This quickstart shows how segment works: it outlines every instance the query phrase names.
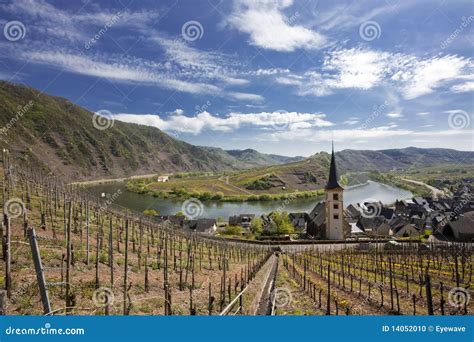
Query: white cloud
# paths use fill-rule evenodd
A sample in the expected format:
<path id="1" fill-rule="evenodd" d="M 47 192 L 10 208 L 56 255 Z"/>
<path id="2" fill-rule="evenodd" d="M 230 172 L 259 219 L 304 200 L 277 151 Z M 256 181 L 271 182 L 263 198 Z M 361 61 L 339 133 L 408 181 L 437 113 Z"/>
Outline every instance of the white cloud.
<path id="1" fill-rule="evenodd" d="M 243 126 L 252 126 L 264 129 L 280 129 L 283 131 L 296 131 L 300 129 L 305 129 L 317 127 L 326 127 L 334 125 L 325 119 L 325 115 L 321 113 L 278 112 L 241 113 L 233 112 L 223 118 L 212 114 L 206 111 L 199 113 L 195 117 L 184 116 L 182 110 L 177 110 L 166 118 L 157 115 L 147 114 L 133 114 L 121 113 L 114 115 L 115 119 L 121 121 L 156 127 L 166 131 L 174 131 L 198 134 L 204 130 L 220 131 L 225 132 L 232 131 Z"/>
<path id="2" fill-rule="evenodd" d="M 334 78 L 329 78 L 328 83 L 331 88 L 350 88 L 369 89 L 380 83 L 388 71 L 393 55 L 388 53 L 369 50 L 353 49 L 348 50 L 343 50 L 335 51 L 325 59 L 324 66 L 325 71 L 329 72 L 335 72 Z"/>
<path id="3" fill-rule="evenodd" d="M 357 117 L 350 117 L 345 121 L 344 120 L 343 124 L 350 125 L 355 125 L 359 123 L 360 121 L 361 120 Z"/>
<path id="4" fill-rule="evenodd" d="M 289 85 L 302 86 L 303 84 L 303 80 L 302 82 L 303 77 L 299 77 L 294 75 L 291 75 L 287 77 L 278 77 L 274 80 L 278 83 L 284 85 Z"/>
<path id="5" fill-rule="evenodd" d="M 391 112 L 386 114 L 384 114 L 388 117 L 393 118 L 399 118 L 404 117 L 402 116 L 404 115 L 399 112 Z"/>
<path id="6" fill-rule="evenodd" d="M 455 85 L 451 87 L 451 91 L 458 93 L 474 91 L 474 82 L 467 82 L 461 84 Z"/>
<path id="7" fill-rule="evenodd" d="M 426 116 L 430 115 L 430 112 L 419 112 L 415 114 L 418 116 Z"/>
<path id="8" fill-rule="evenodd" d="M 43 0 L 16 0 L 2 8 L 17 15 L 26 16 L 29 18 L 28 27 L 28 31 L 35 31 L 45 33 L 50 37 L 54 37 L 64 39 L 71 41 L 87 41 L 96 33 L 96 29 L 105 25 L 115 16 L 119 13 L 120 18 L 114 22 L 113 26 L 124 26 L 140 28 L 144 28 L 153 23 L 159 18 L 159 12 L 155 10 L 151 10 L 134 12 L 124 9 L 112 12 L 107 10 L 102 10 L 96 6 L 96 11 L 83 11 L 81 13 L 75 13 L 61 9 Z"/>
<path id="9" fill-rule="evenodd" d="M 289 74 L 275 79 L 276 83 L 298 87 L 297 93 L 302 96 L 310 95 L 323 96 L 331 94 L 337 89 L 361 89 L 366 90 L 385 85 L 393 87 L 406 99 L 413 99 L 433 92 L 439 88 L 457 80 L 469 80 L 471 76 L 470 70 L 472 66 L 470 59 L 454 55 L 439 56 L 426 59 L 421 59 L 415 56 L 357 48 L 327 51 L 325 56 L 323 65 L 317 70 L 310 70 L 300 74 Z M 463 84 L 452 86 L 450 90 L 456 92 L 471 91 L 474 87 L 474 82 L 467 82 Z"/>
<path id="10" fill-rule="evenodd" d="M 279 68 L 271 68 L 263 69 L 261 68 L 256 70 L 247 72 L 247 74 L 255 76 L 265 76 L 281 74 L 286 74 L 290 72 L 289 69 Z"/>
<path id="11" fill-rule="evenodd" d="M 290 52 L 300 48 L 312 49 L 319 48 L 325 43 L 325 39 L 321 34 L 300 25 L 291 25 L 286 18 L 283 11 L 293 4 L 293 0 L 277 0 L 273 1 L 263 0 L 237 0 L 235 4 L 233 12 L 227 20 L 232 26 L 240 31 L 250 35 L 250 43 L 263 48 L 272 50 Z"/>
<path id="12" fill-rule="evenodd" d="M 237 99 L 237 100 L 248 101 L 262 101 L 263 99 L 263 97 L 259 95 L 247 93 L 239 92 L 228 92 L 227 94 L 231 97 Z"/>
<path id="13" fill-rule="evenodd" d="M 466 130 L 462 131 L 451 130 L 439 131 L 415 131 L 408 129 L 395 129 L 398 127 L 388 126 L 382 126 L 366 129 L 337 129 L 333 130 L 305 129 L 287 132 L 274 132 L 264 135 L 259 136 L 257 140 L 266 141 L 283 141 L 306 142 L 326 142 L 332 140 L 339 142 L 351 143 L 356 140 L 378 141 L 390 139 L 394 139 L 394 143 L 397 141 L 402 142 L 409 138 L 426 138 L 435 141 L 441 136 L 450 137 L 469 140 L 472 136 L 472 132 Z"/>
<path id="14" fill-rule="evenodd" d="M 391 78 L 402 83 L 402 93 L 405 99 L 412 99 L 427 94 L 431 93 L 445 82 L 454 80 L 460 77 L 464 74 L 464 70 L 469 66 L 469 59 L 452 55 L 436 57 L 425 60 L 410 59 L 407 63 L 400 66 L 400 70 Z"/>
<path id="15" fill-rule="evenodd" d="M 260 101 L 264 99 L 261 95 L 231 91 L 227 91 L 222 88 L 214 84 L 201 82 L 198 80 L 183 80 L 175 78 L 176 74 L 169 73 L 165 66 L 161 64 L 137 58 L 116 58 L 108 55 L 106 58 L 98 57 L 94 59 L 81 55 L 66 52 L 40 51 L 30 51 L 26 50 L 21 52 L 21 57 L 31 62 L 48 65 L 54 67 L 73 73 L 86 75 L 124 82 L 137 83 L 147 85 L 155 85 L 164 88 L 194 94 L 205 94 L 214 95 L 231 98 L 236 100 L 255 101 Z"/>

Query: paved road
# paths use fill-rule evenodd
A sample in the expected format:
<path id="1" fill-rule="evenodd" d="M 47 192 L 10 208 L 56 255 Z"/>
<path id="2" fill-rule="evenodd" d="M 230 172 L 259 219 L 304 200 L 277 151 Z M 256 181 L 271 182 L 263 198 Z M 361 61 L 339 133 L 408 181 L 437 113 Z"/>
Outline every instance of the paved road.
<path id="1" fill-rule="evenodd" d="M 274 287 L 274 283 L 276 278 L 278 266 L 278 258 L 274 253 L 269 261 L 273 263 L 271 266 L 264 285 L 260 299 L 258 309 L 257 307 L 256 315 L 270 315 L 272 308 L 272 294 Z"/>
<path id="2" fill-rule="evenodd" d="M 402 180 L 415 184 L 422 185 L 428 188 L 432 193 L 433 197 L 443 196 L 443 192 L 441 190 L 427 184 L 423 182 L 405 178 L 401 178 Z"/>

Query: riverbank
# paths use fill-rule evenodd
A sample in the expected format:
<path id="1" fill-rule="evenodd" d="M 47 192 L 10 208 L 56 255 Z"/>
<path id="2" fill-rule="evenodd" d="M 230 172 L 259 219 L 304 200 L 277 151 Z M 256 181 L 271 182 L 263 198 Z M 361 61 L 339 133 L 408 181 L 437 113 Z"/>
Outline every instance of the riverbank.
<path id="1" fill-rule="evenodd" d="M 425 197 L 431 195 L 431 190 L 421 184 L 417 182 L 411 182 L 404 179 L 395 175 L 387 173 L 374 173 L 370 175 L 370 179 L 381 183 L 386 184 L 406 190 L 411 192 L 415 196 Z"/>
<path id="2" fill-rule="evenodd" d="M 406 178 L 401 178 L 402 180 L 415 184 L 420 185 L 425 187 L 431 191 L 433 197 L 436 198 L 443 195 L 444 194 L 441 190 L 423 182 L 410 179 Z"/>
<path id="3" fill-rule="evenodd" d="M 238 201 L 236 202 L 217 200 L 192 201 L 199 206 L 200 217 L 213 218 L 223 218 L 227 219 L 230 216 L 244 214 L 253 214 L 258 215 L 271 213 L 272 211 L 305 212 L 309 213 L 319 201 L 324 199 L 324 196 L 317 197 L 291 198 L 267 201 Z M 178 198 L 171 198 L 155 197 L 147 193 L 139 194 L 134 192 L 126 191 L 125 183 L 111 183 L 88 187 L 87 190 L 94 195 L 100 196 L 103 193 L 109 195 L 115 199 L 114 203 L 127 208 L 141 212 L 147 209 L 154 209 L 161 215 L 175 215 L 176 213 L 184 211 L 183 208 L 186 204 L 186 200 Z M 396 201 L 413 197 L 413 194 L 405 190 L 384 184 L 373 182 L 369 182 L 360 185 L 348 187 L 344 193 L 344 205 L 359 203 L 370 199 L 374 200 L 378 200 L 387 205 Z M 115 197 L 114 194 L 120 194 Z"/>

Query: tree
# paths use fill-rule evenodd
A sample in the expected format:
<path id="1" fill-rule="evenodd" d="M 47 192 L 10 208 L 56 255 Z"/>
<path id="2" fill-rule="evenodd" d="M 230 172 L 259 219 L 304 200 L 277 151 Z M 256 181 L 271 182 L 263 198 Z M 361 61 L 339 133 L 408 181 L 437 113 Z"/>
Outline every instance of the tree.
<path id="1" fill-rule="evenodd" d="M 144 214 L 148 216 L 155 216 L 159 215 L 158 211 L 157 211 L 154 209 L 147 209 L 143 211 L 143 215 Z"/>
<path id="2" fill-rule="evenodd" d="M 289 234 L 294 233 L 294 228 L 290 220 L 287 212 L 281 212 L 275 211 L 277 212 L 273 212 L 270 216 L 272 220 L 271 224 L 270 225 L 270 231 L 277 234 Z"/>
<path id="3" fill-rule="evenodd" d="M 260 217 L 256 217 L 252 220 L 250 228 L 253 234 L 254 233 L 256 235 L 260 235 L 263 231 L 263 222 L 261 218 Z"/>

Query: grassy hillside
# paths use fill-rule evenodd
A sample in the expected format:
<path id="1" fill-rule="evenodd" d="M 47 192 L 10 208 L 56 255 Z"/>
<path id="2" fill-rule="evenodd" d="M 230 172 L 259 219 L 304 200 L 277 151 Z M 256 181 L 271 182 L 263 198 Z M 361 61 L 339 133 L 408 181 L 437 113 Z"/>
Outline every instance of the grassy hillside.
<path id="1" fill-rule="evenodd" d="M 174 139 L 156 128 L 143 126 L 115 121 L 111 127 L 101 131 L 93 126 L 93 114 L 65 99 L 42 94 L 35 90 L 27 87 L 0 82 L 0 126 L 2 126 L 0 146 L 8 148 L 13 154 L 34 165 L 48 170 L 69 180 L 94 179 L 108 177 L 118 177 L 159 172 L 192 171 L 217 171 L 238 169 L 247 166 L 224 152 L 218 153 Z"/>
<path id="2" fill-rule="evenodd" d="M 306 158 L 299 156 L 294 157 L 290 157 L 273 154 L 264 154 L 257 151 L 253 149 L 246 149 L 244 150 L 227 150 L 226 152 L 235 158 L 251 166 L 256 167 L 262 167 L 274 165 L 283 164 L 299 161 Z"/>

